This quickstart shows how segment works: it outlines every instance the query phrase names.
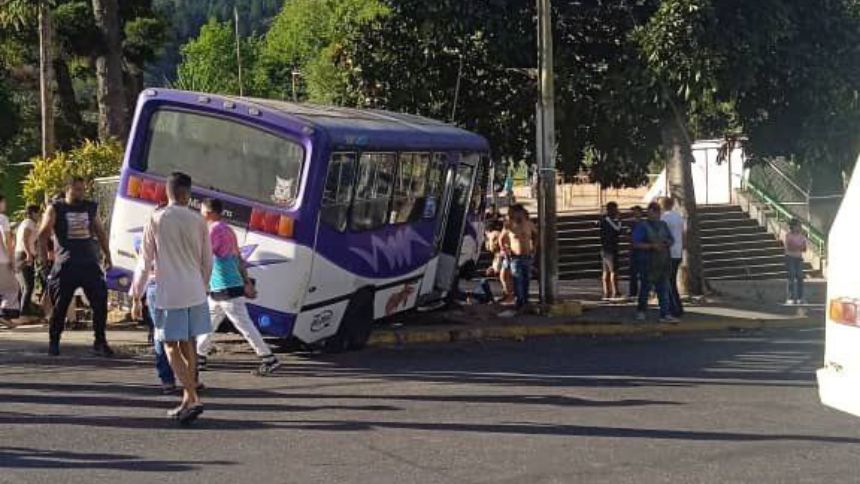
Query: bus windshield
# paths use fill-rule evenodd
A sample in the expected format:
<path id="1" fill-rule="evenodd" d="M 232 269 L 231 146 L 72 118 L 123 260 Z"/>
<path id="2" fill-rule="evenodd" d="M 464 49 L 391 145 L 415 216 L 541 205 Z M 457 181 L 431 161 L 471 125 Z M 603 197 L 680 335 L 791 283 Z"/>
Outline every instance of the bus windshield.
<path id="1" fill-rule="evenodd" d="M 299 143 L 280 137 L 266 131 L 218 117 L 180 111 L 162 110 L 153 114 L 148 127 L 148 145 L 143 163 L 135 168 L 156 175 L 165 176 L 175 171 L 185 172 L 193 178 L 195 185 L 287 209 L 295 204 L 304 156 L 304 149 Z"/>

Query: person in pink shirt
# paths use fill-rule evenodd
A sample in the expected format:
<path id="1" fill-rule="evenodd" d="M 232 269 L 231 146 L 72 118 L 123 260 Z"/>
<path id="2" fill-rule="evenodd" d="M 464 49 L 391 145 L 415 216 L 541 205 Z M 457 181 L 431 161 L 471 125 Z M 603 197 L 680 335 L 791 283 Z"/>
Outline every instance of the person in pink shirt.
<path id="1" fill-rule="evenodd" d="M 784 244 L 786 259 L 787 277 L 787 305 L 800 304 L 804 303 L 803 293 L 804 291 L 804 284 L 803 255 L 807 248 L 807 240 L 801 231 L 800 222 L 793 218 L 789 223 L 789 232 L 785 235 Z"/>
<path id="2" fill-rule="evenodd" d="M 236 236 L 232 229 L 223 218 L 223 203 L 216 199 L 206 199 L 201 206 L 201 214 L 208 224 L 213 257 L 213 268 L 209 282 L 209 311 L 213 331 L 224 317 L 228 318 L 249 344 L 260 359 L 260 365 L 253 373 L 258 376 L 270 375 L 282 365 L 265 342 L 250 316 L 247 307 L 247 299 L 256 297 L 256 289 L 246 270 L 246 262 L 243 260 Z M 207 360 L 211 349 L 212 331 L 197 338 L 197 351 L 198 371 L 207 371 Z"/>

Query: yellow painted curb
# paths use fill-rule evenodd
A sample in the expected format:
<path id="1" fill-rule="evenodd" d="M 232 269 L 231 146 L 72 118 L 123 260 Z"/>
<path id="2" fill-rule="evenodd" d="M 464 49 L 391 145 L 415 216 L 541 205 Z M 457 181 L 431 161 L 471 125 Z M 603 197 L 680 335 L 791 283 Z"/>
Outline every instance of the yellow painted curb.
<path id="1" fill-rule="evenodd" d="M 606 337 L 651 334 L 686 333 L 729 330 L 734 329 L 798 328 L 811 327 L 817 323 L 806 321 L 769 321 L 754 320 L 748 321 L 719 322 L 719 321 L 672 324 L 610 324 L 606 323 L 548 324 L 525 325 L 519 324 L 469 328 L 460 328 L 418 329 L 404 328 L 392 330 L 374 331 L 368 342 L 368 346 L 377 347 L 402 346 L 413 344 L 445 343 L 465 341 L 500 340 L 511 340 L 520 341 L 529 337 L 572 336 Z"/>

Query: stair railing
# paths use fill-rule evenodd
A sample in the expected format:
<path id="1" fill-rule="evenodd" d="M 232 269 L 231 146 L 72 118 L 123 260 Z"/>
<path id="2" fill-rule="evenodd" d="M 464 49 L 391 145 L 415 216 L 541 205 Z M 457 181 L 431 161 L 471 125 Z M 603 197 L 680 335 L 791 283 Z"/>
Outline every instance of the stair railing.
<path id="1" fill-rule="evenodd" d="M 784 206 L 781 202 L 777 200 L 760 187 L 750 180 L 746 180 L 744 184 L 744 189 L 756 199 L 760 203 L 766 206 L 774 216 L 777 223 L 787 223 L 793 219 L 798 220 L 802 230 L 815 249 L 820 260 L 826 260 L 827 251 L 827 240 L 826 236 L 813 226 L 809 224 L 807 220 L 802 220 L 797 217 Z"/>

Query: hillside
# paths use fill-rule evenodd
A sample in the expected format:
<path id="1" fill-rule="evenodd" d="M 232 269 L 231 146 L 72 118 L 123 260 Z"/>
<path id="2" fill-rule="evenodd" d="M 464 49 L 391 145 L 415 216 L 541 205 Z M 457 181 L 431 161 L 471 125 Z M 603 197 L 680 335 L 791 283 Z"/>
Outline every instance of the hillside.
<path id="1" fill-rule="evenodd" d="M 240 32 L 243 36 L 253 33 L 263 33 L 270 20 L 281 10 L 284 0 L 154 0 L 154 5 L 157 11 L 171 23 L 170 36 L 159 61 L 150 65 L 147 71 L 147 84 L 152 85 L 162 85 L 175 78 L 176 67 L 180 60 L 180 46 L 198 35 L 201 26 L 213 17 L 219 20 L 232 19 L 234 4 L 238 10 L 240 21 Z"/>

